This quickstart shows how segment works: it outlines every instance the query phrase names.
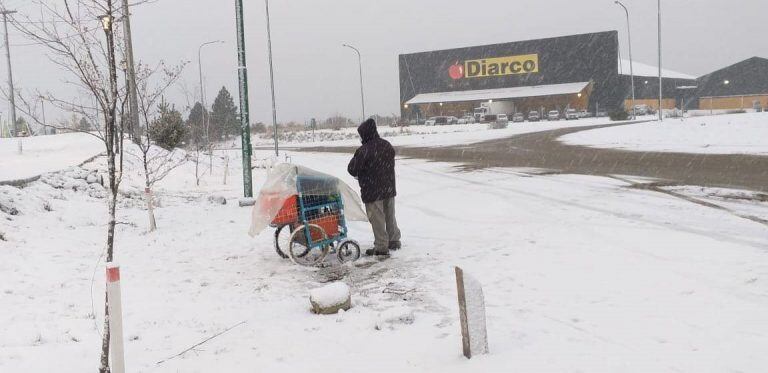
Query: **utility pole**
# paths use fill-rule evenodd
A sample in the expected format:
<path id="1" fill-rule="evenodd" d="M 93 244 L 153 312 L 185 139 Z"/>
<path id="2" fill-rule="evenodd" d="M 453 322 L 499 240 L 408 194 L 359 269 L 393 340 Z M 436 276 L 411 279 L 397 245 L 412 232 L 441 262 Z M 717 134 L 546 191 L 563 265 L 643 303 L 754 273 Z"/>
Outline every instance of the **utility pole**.
<path id="1" fill-rule="evenodd" d="M 359 70 L 360 88 L 361 92 L 362 114 L 362 118 L 361 122 L 366 120 L 365 111 L 364 91 L 363 86 L 362 65 L 361 58 L 361 54 L 359 50 L 353 46 L 347 44 L 343 44 L 343 46 L 352 49 L 358 54 Z"/>
<path id="2" fill-rule="evenodd" d="M 658 68 L 659 92 L 659 97 L 658 104 L 659 108 L 658 112 L 659 116 L 659 122 L 663 121 L 662 98 L 663 93 L 662 90 L 662 52 L 661 29 L 661 0 L 658 0 L 658 4 L 657 8 L 658 12 Z"/>
<path id="3" fill-rule="evenodd" d="M 274 86 L 274 81 L 273 66 L 272 57 L 271 36 L 271 32 L 269 12 L 269 0 L 265 0 L 266 12 L 267 39 L 268 43 L 268 53 L 270 73 L 271 92 L 272 106 L 272 121 L 274 132 L 275 154 L 276 158 L 279 156 L 278 139 L 278 133 L 276 119 L 275 91 Z"/>
<path id="4" fill-rule="evenodd" d="M 615 3 L 621 6 L 625 11 L 627 22 L 628 43 L 629 51 L 631 83 L 632 109 L 632 116 L 633 120 L 636 119 L 635 100 L 635 90 L 633 68 L 633 63 L 632 50 L 631 37 L 630 22 L 629 18 L 628 9 L 619 0 L 615 0 Z"/>
<path id="5" fill-rule="evenodd" d="M 5 33 L 4 40 L 5 38 L 5 45 L 7 61 L 8 74 L 9 96 L 11 128 L 11 137 L 17 137 L 18 135 L 17 131 L 15 97 L 15 92 L 14 88 L 10 52 L 10 48 L 8 34 L 7 19 L 7 15 L 16 13 L 16 11 L 0 10 L 0 15 L 2 13 Z M 18 153 L 22 153 L 22 143 L 20 138 L 19 141 Z"/>
<path id="6" fill-rule="evenodd" d="M 132 45 L 132 41 L 130 21 L 130 13 L 128 0 L 122 0 L 124 41 L 126 50 L 125 52 L 127 67 L 127 75 L 129 102 L 130 107 L 129 110 L 130 132 L 135 142 L 141 135 L 139 122 L 137 94 L 136 79 L 135 64 Z"/>
<path id="7" fill-rule="evenodd" d="M 251 147 L 250 134 L 249 113 L 247 73 L 245 44 L 242 0 L 235 0 L 236 11 L 238 59 L 238 68 L 240 108 L 242 160 L 243 168 L 243 175 L 244 197 L 249 198 L 253 196 L 252 184 L 251 161 Z"/>

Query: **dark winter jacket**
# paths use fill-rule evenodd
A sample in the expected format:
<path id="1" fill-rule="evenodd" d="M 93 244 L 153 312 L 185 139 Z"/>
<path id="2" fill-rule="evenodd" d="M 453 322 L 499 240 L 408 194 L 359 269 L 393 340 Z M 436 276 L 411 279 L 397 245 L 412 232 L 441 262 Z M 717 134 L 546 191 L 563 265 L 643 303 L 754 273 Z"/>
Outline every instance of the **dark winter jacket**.
<path id="1" fill-rule="evenodd" d="M 359 183 L 363 202 L 368 203 L 395 197 L 396 193 L 395 172 L 395 151 L 391 144 L 379 136 L 374 119 L 368 119 L 357 128 L 363 145 L 357 149 L 348 166 L 348 173 L 357 178 Z"/>

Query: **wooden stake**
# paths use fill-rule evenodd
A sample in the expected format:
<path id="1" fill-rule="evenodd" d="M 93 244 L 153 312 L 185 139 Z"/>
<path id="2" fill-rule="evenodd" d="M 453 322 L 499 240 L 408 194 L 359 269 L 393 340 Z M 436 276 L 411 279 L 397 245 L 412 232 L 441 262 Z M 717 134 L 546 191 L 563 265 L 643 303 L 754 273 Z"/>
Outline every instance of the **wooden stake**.
<path id="1" fill-rule="evenodd" d="M 455 266 L 455 270 L 458 298 L 461 328 L 463 353 L 466 358 L 470 359 L 472 356 L 470 345 L 470 336 L 467 315 L 466 298 L 464 284 L 463 270 L 459 267 Z"/>

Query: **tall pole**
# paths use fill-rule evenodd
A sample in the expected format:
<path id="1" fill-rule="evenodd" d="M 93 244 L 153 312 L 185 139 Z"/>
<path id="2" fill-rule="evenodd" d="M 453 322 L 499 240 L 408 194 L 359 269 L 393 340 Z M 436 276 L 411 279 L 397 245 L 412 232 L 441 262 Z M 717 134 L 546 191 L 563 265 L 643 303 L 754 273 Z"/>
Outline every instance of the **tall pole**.
<path id="1" fill-rule="evenodd" d="M 662 88 L 662 52 L 661 29 L 661 0 L 658 0 L 658 4 L 657 8 L 658 12 L 658 68 L 659 92 L 659 96 L 658 103 L 659 108 L 658 113 L 659 117 L 659 121 L 663 121 L 662 102 L 662 97 L 663 93 Z"/>
<path id="2" fill-rule="evenodd" d="M 358 54 L 359 69 L 360 89 L 361 93 L 362 115 L 362 121 L 366 121 L 365 108 L 364 92 L 363 85 L 362 64 L 361 59 L 361 55 L 359 50 L 353 46 L 347 44 L 343 44 L 344 47 L 347 47 L 352 49 Z"/>
<path id="3" fill-rule="evenodd" d="M 223 41 L 219 40 L 212 41 L 206 42 L 200 45 L 198 49 L 199 82 L 200 86 L 202 111 L 201 112 L 201 126 L 203 126 L 205 130 L 207 146 L 209 151 L 209 169 L 212 174 L 212 148 L 210 134 L 210 126 L 209 115 L 205 114 L 207 109 L 206 104 L 205 93 L 204 89 L 202 68 L 201 57 L 201 51 L 204 46 L 216 43 L 223 43 Z"/>
<path id="4" fill-rule="evenodd" d="M 123 22 L 123 28 L 125 48 L 125 52 L 127 67 L 127 76 L 129 105 L 129 112 L 130 132 L 135 142 L 140 138 L 141 134 L 139 122 L 139 118 L 137 92 L 135 64 L 132 43 L 132 37 L 130 21 L 130 13 L 128 0 L 122 0 Z"/>
<path id="5" fill-rule="evenodd" d="M 17 129 L 16 117 L 15 94 L 12 71 L 9 40 L 8 36 L 7 17 L 10 14 L 16 13 L 16 11 L 2 10 L 0 13 L 3 17 L 5 36 L 4 35 L 7 61 L 9 93 L 10 112 L 11 130 L 11 136 L 15 137 L 18 136 Z M 19 139 L 18 153 L 22 153 L 22 146 L 21 139 Z"/>
<path id="6" fill-rule="evenodd" d="M 267 39 L 268 43 L 268 53 L 269 63 L 270 79 L 271 89 L 272 111 L 272 121 L 274 133 L 275 157 L 279 156 L 278 139 L 278 133 L 276 119 L 275 91 L 274 86 L 274 78 L 272 57 L 271 36 L 271 32 L 269 10 L 269 0 L 265 0 L 266 14 Z"/>
<path id="7" fill-rule="evenodd" d="M 632 118 L 635 119 L 636 117 L 635 102 L 635 89 L 633 69 L 632 47 L 631 40 L 631 34 L 630 21 L 629 17 L 628 10 L 624 4 L 617 0 L 614 2 L 621 6 L 624 10 L 626 15 L 627 23 L 628 45 L 629 51 L 631 83 L 631 93 L 632 99 L 631 103 L 632 107 Z"/>
<path id="8" fill-rule="evenodd" d="M 252 184 L 251 161 L 251 146 L 249 116 L 248 89 L 246 58 L 243 13 L 243 9 L 242 0 L 235 0 L 236 12 L 238 60 L 238 69 L 241 129 L 241 137 L 243 176 L 244 197 L 249 198 L 253 196 Z"/>
<path id="9" fill-rule="evenodd" d="M 41 102 L 42 119 L 43 129 L 43 134 L 46 135 L 48 134 L 47 125 L 45 117 L 45 112 L 44 97 L 41 96 L 40 98 Z"/>

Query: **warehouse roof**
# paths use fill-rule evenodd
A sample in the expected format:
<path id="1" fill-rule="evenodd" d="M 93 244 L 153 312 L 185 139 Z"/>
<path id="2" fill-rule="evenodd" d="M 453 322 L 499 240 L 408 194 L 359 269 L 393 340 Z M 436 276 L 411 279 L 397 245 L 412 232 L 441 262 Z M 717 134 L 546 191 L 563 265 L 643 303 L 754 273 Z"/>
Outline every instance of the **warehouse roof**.
<path id="1" fill-rule="evenodd" d="M 513 87 L 493 89 L 458 91 L 427 93 L 418 94 L 413 98 L 407 101 L 406 104 L 425 104 L 429 103 L 475 101 L 496 100 L 557 95 L 576 94 L 584 90 L 590 82 L 579 82 L 573 83 L 545 85 Z"/>
<path id="2" fill-rule="evenodd" d="M 658 67 L 642 63 L 637 61 L 633 61 L 632 68 L 635 76 L 646 77 L 658 77 Z M 686 74 L 662 68 L 662 78 L 695 80 L 697 77 Z M 619 67 L 620 75 L 630 76 L 630 60 L 624 59 L 619 59 Z"/>

